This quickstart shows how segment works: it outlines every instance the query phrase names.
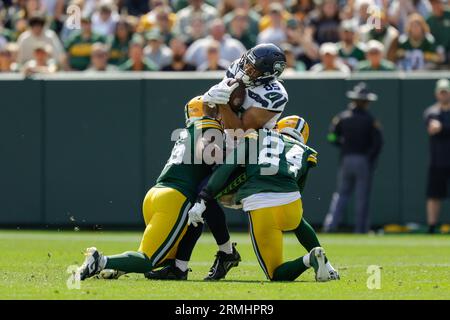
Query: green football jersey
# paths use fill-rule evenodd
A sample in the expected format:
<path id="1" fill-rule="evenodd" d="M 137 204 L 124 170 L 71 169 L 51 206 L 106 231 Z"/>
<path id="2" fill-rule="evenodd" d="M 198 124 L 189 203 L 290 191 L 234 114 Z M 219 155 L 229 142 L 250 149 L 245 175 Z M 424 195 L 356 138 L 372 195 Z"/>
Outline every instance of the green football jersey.
<path id="1" fill-rule="evenodd" d="M 233 154 L 228 155 L 224 165 L 220 166 L 211 177 L 206 188 L 206 192 L 213 196 L 228 194 L 237 190 L 237 202 L 251 195 L 268 192 L 281 193 L 303 191 L 306 176 L 309 168 L 315 166 L 317 162 L 317 152 L 313 149 L 288 136 L 284 135 L 272 130 L 265 129 L 260 131 L 259 136 L 255 133 L 248 136 L 238 146 Z"/>
<path id="2" fill-rule="evenodd" d="M 208 130 L 219 130 L 221 136 L 223 132 L 222 126 L 217 120 L 207 117 L 203 117 L 190 123 L 186 128 L 182 130 L 172 150 L 171 155 L 157 180 L 156 187 L 170 187 L 179 191 L 192 201 L 195 201 L 198 193 L 198 188 L 201 182 L 212 173 L 212 166 L 205 163 L 203 159 L 195 156 L 195 146 L 197 141 Z"/>

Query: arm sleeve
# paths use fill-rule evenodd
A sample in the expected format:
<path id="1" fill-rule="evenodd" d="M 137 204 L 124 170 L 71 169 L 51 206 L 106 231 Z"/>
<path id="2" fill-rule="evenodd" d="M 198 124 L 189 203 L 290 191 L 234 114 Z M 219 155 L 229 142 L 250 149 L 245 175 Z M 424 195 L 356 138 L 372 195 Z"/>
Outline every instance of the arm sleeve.
<path id="1" fill-rule="evenodd" d="M 327 137 L 328 142 L 329 142 L 335 145 L 339 145 L 341 144 L 340 140 L 341 130 L 341 120 L 339 115 L 338 115 L 333 118 L 329 128 L 329 131 Z"/>
<path id="2" fill-rule="evenodd" d="M 228 179 L 233 172 L 239 167 L 239 163 L 244 163 L 243 160 L 245 160 L 246 154 L 246 139 L 243 142 L 239 144 L 235 152 L 231 152 L 226 158 L 225 163 L 218 167 L 211 176 L 207 184 L 200 193 L 200 195 L 210 199 L 216 197 L 218 193 L 224 189 L 227 185 Z"/>

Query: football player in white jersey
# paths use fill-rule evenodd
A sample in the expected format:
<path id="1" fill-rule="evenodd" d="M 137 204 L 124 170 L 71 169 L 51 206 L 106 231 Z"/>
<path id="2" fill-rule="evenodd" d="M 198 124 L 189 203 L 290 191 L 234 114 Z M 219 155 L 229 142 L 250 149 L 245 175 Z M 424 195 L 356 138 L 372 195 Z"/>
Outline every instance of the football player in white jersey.
<path id="1" fill-rule="evenodd" d="M 282 73 L 286 65 L 286 59 L 282 50 L 273 44 L 267 43 L 257 45 L 245 53 L 240 59 L 233 62 L 227 71 L 225 78 L 218 84 L 212 87 L 205 93 L 203 98 L 204 102 L 210 105 L 219 105 L 219 110 L 221 114 L 223 123 L 226 129 L 241 129 L 246 130 L 250 129 L 273 128 L 284 109 L 288 101 L 288 95 L 284 87 L 278 78 Z M 237 85 L 228 86 L 228 82 L 230 78 L 241 79 L 246 86 L 247 95 L 242 106 L 243 112 L 239 115 L 233 112 L 227 104 L 230 96 Z"/>

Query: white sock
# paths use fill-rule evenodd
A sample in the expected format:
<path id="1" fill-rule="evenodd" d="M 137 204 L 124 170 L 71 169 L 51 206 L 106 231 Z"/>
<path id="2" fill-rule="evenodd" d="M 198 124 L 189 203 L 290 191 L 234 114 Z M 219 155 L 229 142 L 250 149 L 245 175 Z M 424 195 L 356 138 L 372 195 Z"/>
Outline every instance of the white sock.
<path id="1" fill-rule="evenodd" d="M 310 266 L 311 268 L 310 261 L 310 255 L 309 253 L 303 256 L 303 262 L 305 265 L 305 266 L 309 268 Z"/>
<path id="2" fill-rule="evenodd" d="M 223 244 L 218 246 L 219 247 L 219 251 L 225 252 L 227 254 L 232 254 L 233 251 L 231 242 L 229 241 L 231 240 L 227 241 L 227 242 Z"/>
<path id="3" fill-rule="evenodd" d="M 105 256 L 103 256 L 100 261 L 99 264 L 101 270 L 103 270 L 105 268 L 107 261 L 107 257 Z"/>
<path id="4" fill-rule="evenodd" d="M 326 266 L 327 270 L 335 270 L 332 266 L 329 261 L 327 261 Z"/>
<path id="5" fill-rule="evenodd" d="M 177 259 L 176 258 L 175 263 L 176 267 L 180 269 L 181 271 L 185 272 L 188 268 L 188 261 L 185 261 Z"/>

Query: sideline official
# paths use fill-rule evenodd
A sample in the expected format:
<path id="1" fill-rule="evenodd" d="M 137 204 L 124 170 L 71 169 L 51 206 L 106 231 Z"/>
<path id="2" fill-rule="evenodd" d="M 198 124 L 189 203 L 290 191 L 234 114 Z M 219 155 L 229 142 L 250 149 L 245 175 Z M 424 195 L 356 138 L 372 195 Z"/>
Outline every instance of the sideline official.
<path id="1" fill-rule="evenodd" d="M 369 103 L 377 100 L 377 95 L 368 91 L 366 83 L 362 82 L 354 87 L 352 91 L 346 93 L 351 102 L 347 110 L 340 113 L 333 118 L 327 140 L 340 148 L 340 165 L 337 180 L 337 190 L 333 195 L 329 210 L 324 223 L 324 232 L 335 231 L 339 225 L 344 211 L 354 190 L 356 199 L 356 210 L 355 233 L 367 233 L 369 229 L 369 202 L 373 171 L 375 167 L 376 160 L 381 150 L 383 142 L 379 123 L 368 111 Z"/>

